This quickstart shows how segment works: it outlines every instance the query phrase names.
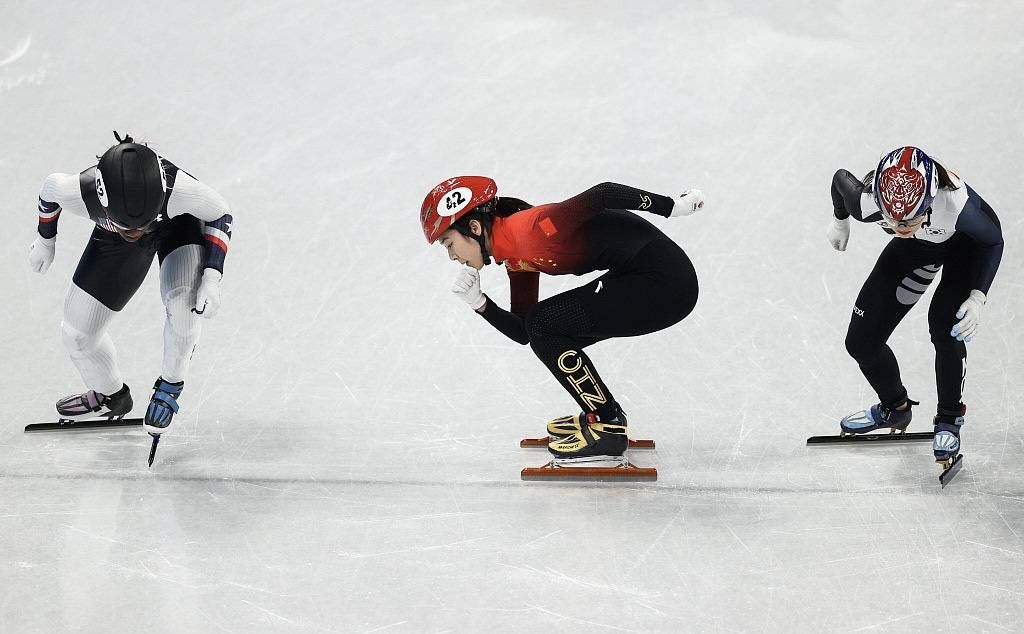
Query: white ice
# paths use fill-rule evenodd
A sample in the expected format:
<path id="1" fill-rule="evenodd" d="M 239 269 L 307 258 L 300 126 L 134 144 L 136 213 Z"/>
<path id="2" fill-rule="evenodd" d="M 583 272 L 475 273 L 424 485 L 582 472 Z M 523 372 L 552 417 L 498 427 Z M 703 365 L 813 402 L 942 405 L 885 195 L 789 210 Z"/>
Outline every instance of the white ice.
<path id="1" fill-rule="evenodd" d="M 0 23 L 0 204 L 3 216 L 0 323 L 0 629 L 4 632 L 685 632 L 1024 631 L 1024 521 L 1021 200 L 1024 5 L 1019 2 L 493 2 L 186 2 L 161 3 L 7 2 Z M 698 270 L 702 293 L 697 311 L 680 325 L 651 336 L 592 347 L 594 361 L 629 414 L 633 435 L 657 439 L 658 450 L 634 458 L 660 470 L 656 484 L 521 483 L 518 470 L 544 462 L 544 451 L 518 449 L 517 441 L 575 407 L 528 350 L 504 339 L 447 292 L 456 267 L 423 241 L 416 214 L 427 189 L 453 174 L 490 174 L 504 192 L 536 203 L 560 200 L 606 179 L 674 195 L 693 185 L 708 193 L 707 210 L 688 218 L 654 221 L 688 250 Z M 52 418 L 55 398 L 82 389 L 58 337 L 63 296 L 91 227 L 75 216 L 61 219 L 56 262 L 44 277 L 27 269 L 37 190 L 48 172 L 84 170 L 112 141 L 113 129 L 134 134 L 225 195 L 235 209 L 235 235 L 226 266 L 223 312 L 205 327 L 178 415 L 150 471 L 143 432 L 25 435 L 24 424 Z M 883 150 L 918 144 L 958 171 L 1000 213 L 1007 247 L 970 359 L 964 471 L 942 491 L 928 445 L 809 450 L 805 437 L 835 432 L 837 419 L 874 399 L 842 343 L 853 299 L 887 237 L 874 226 L 855 225 L 848 252 L 833 252 L 824 235 L 831 212 L 829 181 L 837 167 L 866 173 Z M 153 273 L 111 330 L 140 413 L 159 366 L 163 314 Z M 892 340 L 911 394 L 922 402 L 914 428 L 928 429 L 936 398 L 925 310 L 915 309 Z M 507 303 L 506 276 L 492 265 L 483 274 L 485 292 Z M 562 277 L 543 280 L 544 296 L 582 282 Z"/>

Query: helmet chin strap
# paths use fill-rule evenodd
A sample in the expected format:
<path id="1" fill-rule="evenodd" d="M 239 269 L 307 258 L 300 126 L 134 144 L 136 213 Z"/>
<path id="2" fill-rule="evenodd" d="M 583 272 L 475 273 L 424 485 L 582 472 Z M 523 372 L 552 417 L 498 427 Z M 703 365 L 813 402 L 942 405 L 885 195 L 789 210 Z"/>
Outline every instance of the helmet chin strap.
<path id="1" fill-rule="evenodd" d="M 488 265 L 492 263 L 491 255 L 487 247 L 485 235 L 486 235 L 486 231 L 482 223 L 481 224 L 480 229 L 482 233 L 478 234 L 473 233 L 471 229 L 467 232 L 470 237 L 477 241 L 480 247 L 483 264 Z"/>
<path id="2" fill-rule="evenodd" d="M 480 235 L 473 235 L 474 238 L 478 243 L 480 247 L 481 251 L 482 258 L 484 265 L 488 265 L 492 263 L 491 255 L 487 248 L 485 239 L 483 233 Z"/>

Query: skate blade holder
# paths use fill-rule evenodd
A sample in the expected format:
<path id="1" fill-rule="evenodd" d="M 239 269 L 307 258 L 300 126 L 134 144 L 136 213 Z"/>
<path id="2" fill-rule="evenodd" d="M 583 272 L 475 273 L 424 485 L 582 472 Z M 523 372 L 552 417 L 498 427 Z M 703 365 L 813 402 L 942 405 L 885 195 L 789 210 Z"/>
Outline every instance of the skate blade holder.
<path id="1" fill-rule="evenodd" d="M 605 481 L 610 482 L 657 481 L 657 468 L 637 467 L 624 457 L 600 457 L 592 459 L 573 459 L 567 460 L 553 459 L 541 467 L 524 467 L 521 472 L 521 479 L 525 481 Z"/>
<path id="2" fill-rule="evenodd" d="M 538 438 L 525 438 L 520 441 L 520 448 L 547 448 L 550 442 L 560 439 L 552 436 L 545 436 Z M 629 438 L 628 449 L 656 449 L 655 440 L 645 439 L 635 439 Z"/>
<path id="3" fill-rule="evenodd" d="M 845 434 L 821 436 L 812 436 L 807 438 L 806 445 L 859 444 L 880 444 L 931 441 L 933 437 L 934 432 L 887 432 L 883 433 Z"/>
<path id="4" fill-rule="evenodd" d="M 99 419 L 73 419 L 63 418 L 55 422 L 37 423 L 26 425 L 24 429 L 25 433 L 56 431 L 84 431 L 102 429 L 112 429 L 130 427 L 141 427 L 144 419 L 140 418 L 111 417 Z"/>

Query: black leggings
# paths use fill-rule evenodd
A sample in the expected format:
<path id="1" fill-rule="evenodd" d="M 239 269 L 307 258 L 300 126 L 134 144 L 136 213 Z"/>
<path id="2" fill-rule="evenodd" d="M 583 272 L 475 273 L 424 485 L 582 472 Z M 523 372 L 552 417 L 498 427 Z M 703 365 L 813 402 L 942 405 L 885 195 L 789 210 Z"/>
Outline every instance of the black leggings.
<path id="1" fill-rule="evenodd" d="M 162 220 L 155 231 L 145 235 L 136 242 L 130 242 L 121 238 L 119 234 L 98 227 L 94 229 L 73 276 L 73 283 L 113 311 L 121 311 L 145 280 L 155 254 L 161 264 L 166 256 L 177 248 L 189 244 L 203 245 L 202 222 L 190 215 L 182 215 L 169 220 Z"/>
<path id="2" fill-rule="evenodd" d="M 671 240 L 661 239 L 648 244 L 624 266 L 612 271 L 581 287 L 558 294 L 536 304 L 526 316 L 526 328 L 532 349 L 584 411 L 597 411 L 602 417 L 614 415 L 615 400 L 582 349 L 607 338 L 637 336 L 661 330 L 682 320 L 694 309 L 698 294 L 698 281 L 692 264 L 682 249 Z"/>
<path id="3" fill-rule="evenodd" d="M 910 239 L 895 238 L 884 248 L 858 296 L 846 339 L 846 349 L 855 360 L 883 404 L 894 405 L 908 396 L 901 378 L 898 363 L 892 350 L 886 343 L 896 327 L 926 290 L 941 269 L 941 278 L 929 308 L 928 318 L 931 340 L 935 349 L 935 373 L 939 408 L 959 409 L 966 370 L 966 345 L 951 336 L 950 331 L 957 320 L 955 314 L 970 293 L 974 276 L 974 247 L 970 240 L 955 236 L 944 243 L 936 244 Z"/>

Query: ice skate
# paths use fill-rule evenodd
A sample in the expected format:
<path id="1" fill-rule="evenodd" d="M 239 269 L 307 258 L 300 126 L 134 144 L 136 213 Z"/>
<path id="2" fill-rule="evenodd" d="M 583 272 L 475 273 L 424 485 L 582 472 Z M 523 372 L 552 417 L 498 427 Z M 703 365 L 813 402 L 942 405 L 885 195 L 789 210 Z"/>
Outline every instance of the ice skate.
<path id="1" fill-rule="evenodd" d="M 586 413 L 582 412 L 578 414 L 555 418 L 548 422 L 546 427 L 547 435 L 543 437 L 537 437 L 525 438 L 520 441 L 520 447 L 527 448 L 546 448 L 550 443 L 570 437 L 580 431 L 581 427 L 580 421 L 586 419 Z M 647 439 L 638 439 L 628 438 L 628 449 L 656 449 L 655 440 Z"/>
<path id="2" fill-rule="evenodd" d="M 912 419 L 912 407 L 920 403 L 906 398 L 906 409 L 902 410 L 892 406 L 881 403 L 876 404 L 867 409 L 846 416 L 840 422 L 841 431 L 839 436 L 844 437 L 850 435 L 867 433 L 880 429 L 889 429 L 891 434 L 904 434 Z"/>
<path id="3" fill-rule="evenodd" d="M 957 459 L 960 453 L 960 429 L 965 422 L 966 407 L 961 404 L 960 408 L 955 410 L 947 410 L 940 407 L 938 413 L 934 419 L 933 453 L 936 461 L 945 469 L 949 469 Z"/>
<path id="4" fill-rule="evenodd" d="M 616 406 L 617 413 L 609 420 L 601 420 L 596 413 L 590 412 L 585 415 L 585 424 L 571 435 L 549 443 L 548 448 L 558 464 L 602 461 L 623 462 L 622 457 L 628 446 L 627 427 L 625 414 Z"/>
<path id="5" fill-rule="evenodd" d="M 580 417 L 584 424 L 569 436 L 549 441 L 548 448 L 554 459 L 540 467 L 523 469 L 520 476 L 524 480 L 557 481 L 657 481 L 657 470 L 653 468 L 638 467 L 627 460 L 624 454 L 631 443 L 627 436 L 626 416 L 617 408 L 617 414 L 610 420 L 602 421 L 596 413 L 587 413 Z M 653 448 L 653 441 L 643 441 Z"/>
<path id="6" fill-rule="evenodd" d="M 121 419 L 133 409 L 133 403 L 128 386 L 123 384 L 121 389 L 109 395 L 100 394 L 92 389 L 82 394 L 71 395 L 61 399 L 55 404 L 61 422 L 76 421 L 81 421 L 89 419 Z"/>
<path id="7" fill-rule="evenodd" d="M 145 415 L 143 427 L 150 435 L 157 436 L 166 431 L 179 407 L 177 401 L 183 389 L 184 382 L 170 383 L 166 381 L 161 377 L 154 383 L 154 391 Z"/>

